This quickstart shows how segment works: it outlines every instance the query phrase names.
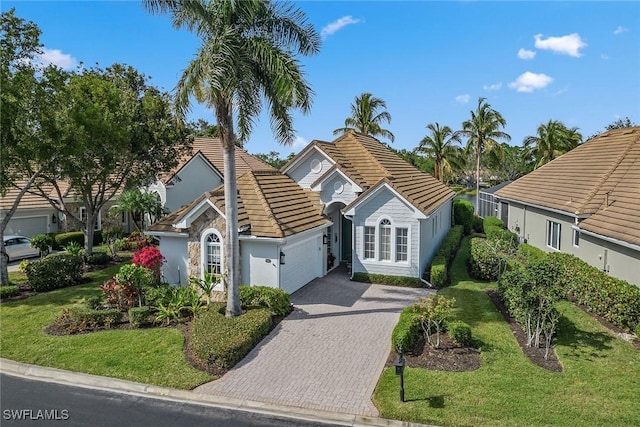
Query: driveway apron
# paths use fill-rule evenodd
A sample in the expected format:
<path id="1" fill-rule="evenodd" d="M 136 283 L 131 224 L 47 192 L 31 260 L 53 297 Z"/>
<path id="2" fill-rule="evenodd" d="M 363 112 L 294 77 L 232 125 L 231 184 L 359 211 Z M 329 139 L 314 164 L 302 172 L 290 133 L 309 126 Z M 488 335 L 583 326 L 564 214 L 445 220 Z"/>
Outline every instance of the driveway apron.
<path id="1" fill-rule="evenodd" d="M 221 378 L 196 388 L 196 392 L 298 407 L 353 414 L 377 416 L 378 412 L 371 400 L 374 389 L 389 354 L 391 333 L 403 308 L 429 292 L 425 289 L 408 288 L 374 285 L 350 281 L 344 272 L 334 272 L 324 277 L 316 279 L 292 295 L 291 300 L 296 309 L 285 319 L 235 367 Z"/>

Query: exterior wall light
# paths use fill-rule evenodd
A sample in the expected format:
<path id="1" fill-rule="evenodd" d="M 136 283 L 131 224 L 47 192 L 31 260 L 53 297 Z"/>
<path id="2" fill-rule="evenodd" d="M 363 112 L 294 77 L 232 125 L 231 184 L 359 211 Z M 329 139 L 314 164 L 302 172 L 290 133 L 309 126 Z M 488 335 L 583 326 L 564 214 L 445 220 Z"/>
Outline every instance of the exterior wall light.
<path id="1" fill-rule="evenodd" d="M 280 250 L 279 259 L 279 263 L 280 265 L 284 265 L 285 263 L 285 253 L 281 251 Z"/>

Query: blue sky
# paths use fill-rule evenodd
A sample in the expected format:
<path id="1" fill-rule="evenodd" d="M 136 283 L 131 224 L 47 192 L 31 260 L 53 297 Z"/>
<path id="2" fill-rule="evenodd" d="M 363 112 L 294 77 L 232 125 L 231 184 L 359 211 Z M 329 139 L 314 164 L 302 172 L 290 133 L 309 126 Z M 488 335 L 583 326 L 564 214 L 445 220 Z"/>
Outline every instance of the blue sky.
<path id="1" fill-rule="evenodd" d="M 310 115 L 294 114 L 297 142 L 291 147 L 283 147 L 275 141 L 266 118 L 261 118 L 245 148 L 254 154 L 274 150 L 286 155 L 314 139 L 333 140 L 332 130 L 343 125 L 354 97 L 366 91 L 385 100 L 393 120 L 387 127 L 396 137 L 395 148 L 414 149 L 426 133 L 425 125 L 435 122 L 458 129 L 482 96 L 507 120 L 506 132 L 512 136 L 511 144 L 520 145 L 524 137 L 535 134 L 538 124 L 554 119 L 579 128 L 585 137 L 602 131 L 607 124 L 627 116 L 640 124 L 640 2 L 488 2 L 480 1 L 434 2 L 302 1 L 297 3 L 324 38 L 320 54 L 302 60 L 309 81 L 316 94 Z M 198 39 L 184 30 L 172 29 L 168 17 L 148 15 L 138 1 L 4 1 L 0 4 L 3 12 L 15 6 L 17 16 L 35 22 L 42 31 L 41 40 L 46 49 L 45 60 L 73 69 L 80 60 L 87 66 L 97 63 L 104 67 L 116 62 L 129 64 L 152 78 L 152 84 L 171 92 L 199 44 Z M 189 119 L 205 118 L 213 123 L 213 112 L 194 104 Z"/>

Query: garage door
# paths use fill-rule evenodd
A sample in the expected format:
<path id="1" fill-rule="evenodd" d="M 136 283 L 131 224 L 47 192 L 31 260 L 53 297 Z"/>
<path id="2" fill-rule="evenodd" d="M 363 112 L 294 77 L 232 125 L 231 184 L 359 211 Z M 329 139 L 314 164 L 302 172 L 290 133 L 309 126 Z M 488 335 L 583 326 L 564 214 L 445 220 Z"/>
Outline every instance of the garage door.
<path id="1" fill-rule="evenodd" d="M 38 217 L 20 218 L 13 218 L 9 221 L 8 228 L 4 234 L 7 235 L 22 235 L 27 237 L 31 237 L 37 234 L 43 233 L 47 233 L 47 216 L 36 216 Z"/>
<path id="2" fill-rule="evenodd" d="M 298 243 L 296 242 L 283 246 L 281 249 L 285 256 L 285 264 L 281 265 L 280 274 L 280 280 L 281 288 L 291 294 L 318 276 L 322 275 L 322 236 L 321 234 L 316 237 Z"/>

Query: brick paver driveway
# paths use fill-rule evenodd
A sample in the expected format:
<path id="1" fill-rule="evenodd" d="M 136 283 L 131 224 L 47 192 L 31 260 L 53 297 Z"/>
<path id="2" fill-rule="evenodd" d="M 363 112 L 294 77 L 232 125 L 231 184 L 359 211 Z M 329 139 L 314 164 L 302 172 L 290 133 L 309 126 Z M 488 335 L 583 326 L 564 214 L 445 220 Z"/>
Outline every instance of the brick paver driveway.
<path id="1" fill-rule="evenodd" d="M 295 311 L 285 319 L 240 363 L 220 379 L 200 386 L 194 391 L 269 403 L 361 415 L 379 415 L 371 400 L 371 396 L 389 353 L 391 332 L 398 319 L 401 309 L 427 293 L 427 289 L 418 289 L 373 285 L 349 281 L 345 273 L 335 272 L 315 280 L 291 296 Z"/>

